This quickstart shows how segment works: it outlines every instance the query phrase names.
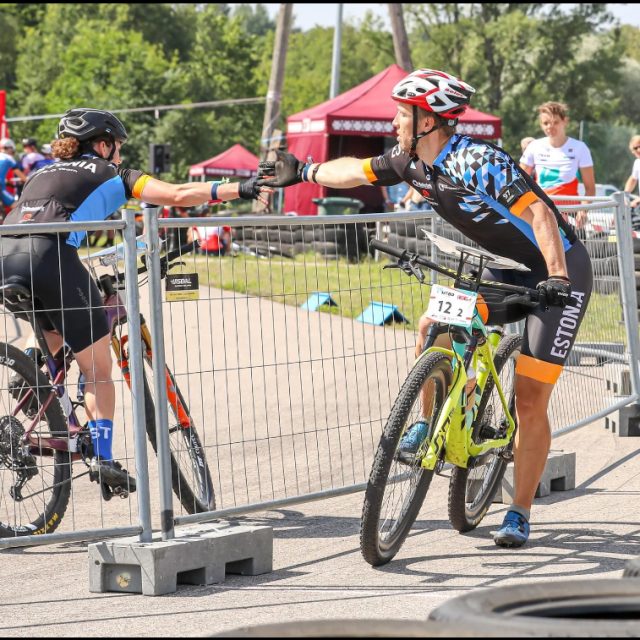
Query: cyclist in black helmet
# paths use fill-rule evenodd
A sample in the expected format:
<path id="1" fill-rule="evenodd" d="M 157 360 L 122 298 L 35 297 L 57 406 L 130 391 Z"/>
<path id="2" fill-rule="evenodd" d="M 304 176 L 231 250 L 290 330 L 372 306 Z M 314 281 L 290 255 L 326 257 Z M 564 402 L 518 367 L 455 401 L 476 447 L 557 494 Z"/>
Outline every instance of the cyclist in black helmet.
<path id="1" fill-rule="evenodd" d="M 212 201 L 225 201 L 237 198 L 266 200 L 262 194 L 272 189 L 256 186 L 256 178 L 239 183 L 199 182 L 172 184 L 153 178 L 142 171 L 121 167 L 120 151 L 128 136 L 124 124 L 109 111 L 77 107 L 66 112 L 58 124 L 58 139 L 52 143 L 52 153 L 59 161 L 44 167 L 28 177 L 21 195 L 5 224 L 105 220 L 132 197 L 159 205 L 191 207 Z M 31 288 L 38 311 L 42 312 L 48 346 L 54 354 L 67 341 L 86 380 L 84 395 L 95 454 L 91 462 L 92 478 L 113 486 L 129 486 L 129 490 L 135 490 L 135 482 L 112 456 L 113 421 L 115 408 L 115 388 L 111 378 L 112 364 L 109 329 L 98 289 L 79 259 L 78 249 L 87 232 L 79 230 L 70 233 L 35 236 L 3 236 L 0 240 L 0 281 L 20 279 Z M 38 355 L 32 347 L 29 353 L 37 359 Z"/>

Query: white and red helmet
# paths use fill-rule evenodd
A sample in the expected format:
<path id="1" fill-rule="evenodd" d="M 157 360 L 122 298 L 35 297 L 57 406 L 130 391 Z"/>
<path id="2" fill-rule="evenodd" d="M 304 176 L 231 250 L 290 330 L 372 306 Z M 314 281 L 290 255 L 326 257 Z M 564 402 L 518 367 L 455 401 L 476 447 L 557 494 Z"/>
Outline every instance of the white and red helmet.
<path id="1" fill-rule="evenodd" d="M 461 116 L 469 105 L 471 97 L 476 91 L 473 87 L 451 75 L 441 71 L 429 69 L 417 69 L 395 85 L 392 91 L 392 99 L 419 107 L 426 111 L 435 113 L 446 118 L 456 119 Z"/>

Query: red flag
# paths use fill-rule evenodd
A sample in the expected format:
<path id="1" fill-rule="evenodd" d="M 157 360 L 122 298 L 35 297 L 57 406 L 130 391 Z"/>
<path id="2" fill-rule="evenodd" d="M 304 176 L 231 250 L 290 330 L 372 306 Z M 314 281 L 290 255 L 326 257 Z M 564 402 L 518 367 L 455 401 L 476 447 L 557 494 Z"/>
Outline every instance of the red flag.
<path id="1" fill-rule="evenodd" d="M 8 137 L 9 135 L 8 125 L 6 121 L 6 91 L 0 89 L 0 138 Z"/>

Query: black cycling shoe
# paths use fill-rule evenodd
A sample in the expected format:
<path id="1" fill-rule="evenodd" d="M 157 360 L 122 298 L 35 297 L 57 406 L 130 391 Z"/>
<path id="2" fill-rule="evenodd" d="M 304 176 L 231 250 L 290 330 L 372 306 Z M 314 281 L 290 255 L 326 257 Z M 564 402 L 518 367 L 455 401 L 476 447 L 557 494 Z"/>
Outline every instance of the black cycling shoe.
<path id="1" fill-rule="evenodd" d="M 129 497 L 127 496 L 136 490 L 136 482 L 134 478 L 128 474 L 127 470 L 123 468 L 121 464 L 114 460 L 103 460 L 97 457 L 93 457 L 89 463 L 90 471 L 90 480 L 101 483 L 102 493 L 105 500 L 110 500 L 113 495 L 118 495 L 123 498 Z"/>

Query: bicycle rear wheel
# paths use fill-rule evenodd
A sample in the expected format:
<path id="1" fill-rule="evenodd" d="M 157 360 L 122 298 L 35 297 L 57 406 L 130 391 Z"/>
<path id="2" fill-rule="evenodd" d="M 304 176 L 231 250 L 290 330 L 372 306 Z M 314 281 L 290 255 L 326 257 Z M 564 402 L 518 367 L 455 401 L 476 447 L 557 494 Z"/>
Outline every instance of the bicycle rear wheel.
<path id="1" fill-rule="evenodd" d="M 215 510 L 215 496 L 210 471 L 206 460 L 205 451 L 196 427 L 173 374 L 167 367 L 167 373 L 177 404 L 168 401 L 168 410 L 172 480 L 173 489 L 187 513 L 191 514 Z M 144 386 L 147 434 L 155 452 L 157 453 L 156 427 L 153 392 L 153 372 L 151 360 L 144 356 Z"/>
<path id="2" fill-rule="evenodd" d="M 22 439 L 51 392 L 50 381 L 29 357 L 12 345 L 0 343 L 0 538 L 14 537 L 52 533 L 60 524 L 69 503 L 71 467 L 70 454 L 64 451 L 45 449 L 39 444 L 26 445 Z M 31 432 L 33 437 L 32 442 L 39 443 L 39 438 L 54 437 L 60 439 L 68 439 L 67 422 L 58 401 L 53 399 Z M 23 408 L 18 411 L 18 406 L 24 399 Z"/>
<path id="3" fill-rule="evenodd" d="M 422 417 L 420 393 L 425 385 L 433 393 L 433 401 L 425 416 L 430 426 L 436 423 L 447 395 L 452 378 L 451 361 L 443 353 L 433 353 L 422 357 L 410 372 L 397 397 L 379 443 L 366 490 L 361 520 L 360 541 L 362 555 L 369 564 L 376 566 L 389 562 L 399 550 L 407 536 L 419 512 L 433 476 L 433 472 L 422 467 L 419 459 L 409 465 L 398 460 L 396 454 L 401 439 L 407 429 Z"/>
<path id="4" fill-rule="evenodd" d="M 474 529 L 481 521 L 489 508 L 500 485 L 510 459 L 515 435 L 515 430 L 510 442 L 502 448 L 492 450 L 475 460 L 471 460 L 469 468 L 454 467 L 450 479 L 448 503 L 449 518 L 453 528 L 462 533 Z M 507 425 L 506 415 L 492 376 L 486 382 L 474 427 L 474 441 L 479 444 L 491 432 L 506 431 Z M 515 421 L 515 364 L 521 350 L 522 340 L 521 335 L 509 335 L 502 339 L 495 354 L 494 362 L 510 412 Z"/>

